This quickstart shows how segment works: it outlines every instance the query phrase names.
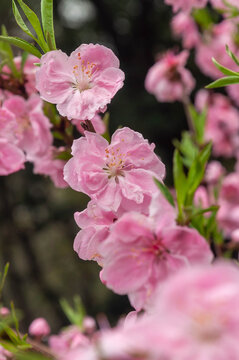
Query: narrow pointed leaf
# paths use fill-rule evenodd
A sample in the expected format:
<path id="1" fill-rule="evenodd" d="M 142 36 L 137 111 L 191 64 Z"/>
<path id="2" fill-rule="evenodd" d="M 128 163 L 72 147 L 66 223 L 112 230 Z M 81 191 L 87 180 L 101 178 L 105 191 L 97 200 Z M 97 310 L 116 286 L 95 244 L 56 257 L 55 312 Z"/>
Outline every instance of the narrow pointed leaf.
<path id="1" fill-rule="evenodd" d="M 47 40 L 48 45 L 51 51 L 56 49 L 55 37 L 53 21 L 53 0 L 41 0 L 41 13 L 43 28 L 44 33 Z"/>
<path id="2" fill-rule="evenodd" d="M 238 66 L 239 66 L 239 60 L 235 54 L 230 50 L 228 45 L 226 45 L 226 51 L 227 53 Z"/>
<path id="3" fill-rule="evenodd" d="M 154 180 L 156 184 L 157 185 L 161 192 L 169 203 L 174 207 L 175 206 L 173 197 L 170 191 L 163 183 L 158 180 L 159 179 L 154 178 Z"/>
<path id="4" fill-rule="evenodd" d="M 4 58 L 7 58 L 8 62 L 8 65 L 11 70 L 14 77 L 18 78 L 20 75 L 20 73 L 18 71 L 14 62 L 14 57 L 12 49 L 9 43 L 1 43 L 0 46 L 0 50 L 2 53 Z M 3 37 L 4 36 L 8 36 L 7 30 L 6 29 L 4 25 L 3 24 L 1 28 L 2 32 Z"/>
<path id="5" fill-rule="evenodd" d="M 28 28 L 25 23 L 23 19 L 22 18 L 21 14 L 20 14 L 16 5 L 14 1 L 15 0 L 12 0 L 12 4 L 13 12 L 15 19 L 20 28 L 29 36 L 36 41 L 38 40 L 35 37 Z"/>
<path id="6" fill-rule="evenodd" d="M 176 149 L 174 153 L 173 164 L 173 169 L 174 185 L 176 190 L 179 213 L 182 213 L 182 209 L 184 205 L 185 200 L 187 191 L 187 180 L 184 172 L 182 156 L 181 158 L 179 151 Z"/>
<path id="7" fill-rule="evenodd" d="M 239 73 L 231 70 L 218 63 L 215 58 L 212 58 L 212 60 L 215 66 L 224 74 L 230 76 L 239 76 Z"/>
<path id="8" fill-rule="evenodd" d="M 239 83 L 239 75 L 237 76 L 230 76 L 224 77 L 213 82 L 206 86 L 207 89 L 217 88 L 222 87 L 233 84 L 235 84 Z"/>
<path id="9" fill-rule="evenodd" d="M 49 49 L 44 38 L 41 25 L 39 20 L 37 16 L 34 11 L 29 8 L 22 0 L 17 0 L 24 13 L 35 31 L 39 41 L 38 42 L 41 48 L 43 49 L 46 53 Z"/>
<path id="10" fill-rule="evenodd" d="M 4 36 L 0 36 L 0 41 L 3 41 L 15 46 L 16 46 L 34 55 L 39 58 L 41 58 L 42 55 L 38 49 L 26 41 L 21 39 L 17 37 Z"/>

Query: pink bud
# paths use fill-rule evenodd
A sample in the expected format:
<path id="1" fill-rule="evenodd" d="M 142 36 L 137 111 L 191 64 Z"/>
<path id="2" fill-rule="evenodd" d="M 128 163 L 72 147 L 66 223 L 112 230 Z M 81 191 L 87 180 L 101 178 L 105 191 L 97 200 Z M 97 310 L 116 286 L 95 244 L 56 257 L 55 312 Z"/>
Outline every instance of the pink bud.
<path id="1" fill-rule="evenodd" d="M 94 319 L 92 317 L 86 316 L 83 321 L 83 328 L 86 333 L 90 334 L 94 332 L 96 328 L 96 323 Z"/>
<path id="2" fill-rule="evenodd" d="M 0 310 L 0 315 L 4 317 L 5 316 L 9 315 L 10 313 L 9 309 L 5 307 L 1 307 Z"/>
<path id="3" fill-rule="evenodd" d="M 30 324 L 29 329 L 29 334 L 35 337 L 41 337 L 39 338 L 49 335 L 50 331 L 50 327 L 47 321 L 43 318 L 37 318 Z"/>

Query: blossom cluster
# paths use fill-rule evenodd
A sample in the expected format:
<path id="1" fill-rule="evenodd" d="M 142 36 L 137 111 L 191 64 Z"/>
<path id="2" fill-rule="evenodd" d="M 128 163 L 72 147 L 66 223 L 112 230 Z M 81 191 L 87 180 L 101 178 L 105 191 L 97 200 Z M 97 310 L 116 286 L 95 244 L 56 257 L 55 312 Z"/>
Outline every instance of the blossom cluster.
<path id="1" fill-rule="evenodd" d="M 165 184 L 165 165 L 155 151 L 155 146 L 138 132 L 126 127 L 116 129 L 109 142 L 106 125 L 101 118 L 111 100 L 123 86 L 124 74 L 113 51 L 100 44 L 82 44 L 68 56 L 60 50 L 48 51 L 39 59 L 29 55 L 18 78 L 14 78 L 8 65 L 0 76 L 1 91 L 0 96 L 0 175 L 7 175 L 22 169 L 27 161 L 32 163 L 36 174 L 49 175 L 57 187 L 69 186 L 75 191 L 84 193 L 90 197 L 86 210 L 74 213 L 75 220 L 80 229 L 74 240 L 74 249 L 80 259 L 96 261 L 100 268 L 99 276 L 102 283 L 119 295 L 127 295 L 134 310 L 113 329 L 97 329 L 96 323 L 90 316 L 52 336 L 46 319 L 36 318 L 29 327 L 29 336 L 40 343 L 47 338 L 49 354 L 59 360 L 135 359 L 196 360 L 236 360 L 238 356 L 239 319 L 237 313 L 239 294 L 239 270 L 232 260 L 214 260 L 223 256 L 238 260 L 239 223 L 239 118 L 237 86 L 228 88 L 228 96 L 206 90 L 197 91 L 191 103 L 191 96 L 197 82 L 185 65 L 193 48 L 196 63 L 204 75 L 216 79 L 220 73 L 211 60 L 212 56 L 225 66 L 237 71 L 236 65 L 224 50 L 226 43 L 235 54 L 239 53 L 236 21 L 227 18 L 228 9 L 227 2 L 211 0 L 210 7 L 222 15 L 218 23 L 211 22 L 204 27 L 199 21 L 200 11 L 207 11 L 207 0 L 191 0 L 183 1 L 165 0 L 166 4 L 173 6 L 174 16 L 171 24 L 174 35 L 182 40 L 184 50 L 178 53 L 171 50 L 157 56 L 157 61 L 149 70 L 145 79 L 145 89 L 160 102 L 182 101 L 186 112 L 190 129 L 176 145 L 173 164 L 174 189 L 168 189 Z M 11 359 L 10 349 L 0 342 L 0 360 Z M 233 169 L 221 164 L 221 158 L 233 159 Z M 0 320 L 9 316 L 8 308 L 0 307 Z M 21 57 L 13 59 L 17 71 L 22 68 Z M 207 164 L 212 149 L 213 159 Z M 237 5 L 232 0 L 230 9 Z"/>

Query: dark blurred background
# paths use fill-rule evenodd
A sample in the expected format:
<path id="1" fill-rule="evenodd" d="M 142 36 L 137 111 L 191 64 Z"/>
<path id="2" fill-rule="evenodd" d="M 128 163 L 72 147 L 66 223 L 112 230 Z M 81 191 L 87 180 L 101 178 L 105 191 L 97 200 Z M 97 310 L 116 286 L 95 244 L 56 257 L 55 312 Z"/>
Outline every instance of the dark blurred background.
<path id="1" fill-rule="evenodd" d="M 7 302 L 14 300 L 15 306 L 23 310 L 24 316 L 22 323 L 24 329 L 35 317 L 42 316 L 48 319 L 54 332 L 68 322 L 59 305 L 59 299 L 63 297 L 71 302 L 74 295 L 80 295 L 88 313 L 93 316 L 105 312 L 113 325 L 120 315 L 127 312 L 131 309 L 127 298 L 115 295 L 104 287 L 98 278 L 99 268 L 94 262 L 85 262 L 79 259 L 72 248 L 74 238 L 78 230 L 73 218 L 74 212 L 82 210 L 87 206 L 87 197 L 70 189 L 56 189 L 49 179 L 33 175 L 30 164 L 26 169 L 10 176 L 0 178 L 1 187 L 0 212 L 0 268 L 9 260 L 10 268 L 3 299 Z M 99 43 L 110 47 L 120 59 L 121 67 L 126 76 L 125 85 L 115 97 L 109 107 L 110 115 L 110 129 L 111 133 L 119 126 L 128 126 L 142 133 L 151 142 L 156 143 L 156 151 L 165 163 L 167 168 L 167 184 L 171 184 L 172 139 L 180 137 L 180 133 L 187 126 L 181 103 L 159 104 L 153 96 L 148 94 L 144 87 L 144 80 L 149 67 L 153 65 L 156 54 L 169 48 L 180 49 L 180 44 L 173 39 L 170 30 L 171 8 L 165 5 L 163 0 L 55 0 L 55 26 L 57 46 L 68 54 L 82 43 Z M 25 37 L 16 25 L 12 13 L 10 0 L 0 0 L 0 23 L 6 25 L 9 35 Z M 199 80 L 199 87 L 206 83 L 190 59 L 188 67 Z M 27 4 L 39 14 L 40 1 L 26 0 Z"/>

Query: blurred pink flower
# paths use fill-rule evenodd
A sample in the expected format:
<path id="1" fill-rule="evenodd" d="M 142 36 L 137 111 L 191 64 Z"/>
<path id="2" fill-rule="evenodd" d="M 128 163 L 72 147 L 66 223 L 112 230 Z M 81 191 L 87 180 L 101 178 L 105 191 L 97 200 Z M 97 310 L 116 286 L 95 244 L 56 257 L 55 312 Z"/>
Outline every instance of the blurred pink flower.
<path id="1" fill-rule="evenodd" d="M 173 334 L 174 341 L 178 340 L 177 342 L 179 346 L 175 348 L 177 360 L 193 359 L 198 360 L 212 360 L 216 359 L 225 360 L 236 360 L 238 356 L 239 346 L 238 342 L 239 330 L 239 312 L 237 312 L 239 295 L 239 274 L 238 267 L 232 263 L 227 263 L 219 262 L 211 266 L 195 267 L 183 270 L 165 282 L 164 287 L 159 289 L 158 296 L 156 295 L 154 299 L 155 303 L 155 308 L 152 315 L 161 322 L 161 327 L 166 329 L 165 334 L 169 331 L 168 335 Z"/>
<path id="2" fill-rule="evenodd" d="M 218 183 L 219 180 L 221 180 L 223 175 L 225 174 L 225 170 L 221 163 L 218 161 L 212 161 L 208 163 L 205 174 L 205 181 L 209 184 L 214 184 Z"/>
<path id="3" fill-rule="evenodd" d="M 183 47 L 187 49 L 190 49 L 194 47 L 198 44 L 199 40 L 199 32 L 197 28 L 196 24 L 193 19 L 189 14 L 182 12 L 180 12 L 174 16 L 171 23 L 171 27 L 173 32 L 176 37 L 181 37 L 183 42 Z"/>
<path id="4" fill-rule="evenodd" d="M 207 2 L 207 0 L 165 0 L 165 3 L 169 5 L 173 6 L 173 11 L 176 12 L 180 10 L 187 12 L 189 12 L 193 9 L 191 8 L 202 8 L 206 6 Z"/>
<path id="5" fill-rule="evenodd" d="M 111 231 L 108 237 L 99 248 L 103 258 L 102 261 L 103 268 L 101 272 L 101 279 L 106 286 L 110 288 L 118 294 L 128 294 L 131 304 L 138 310 L 142 309 L 145 305 L 149 298 L 153 296 L 156 286 L 166 280 L 168 276 L 177 271 L 182 267 L 189 266 L 194 263 L 201 263 L 206 264 L 210 262 L 213 256 L 206 241 L 196 230 L 185 227 L 176 226 L 172 220 L 171 226 L 165 222 L 168 213 L 165 213 L 163 218 L 155 222 L 143 215 L 136 213 L 126 213 L 111 227 Z"/>
<path id="6" fill-rule="evenodd" d="M 8 175 L 17 171 L 24 168 L 25 156 L 21 149 L 20 149 L 14 144 L 9 143 L 6 139 L 0 137 L 0 175 Z"/>
<path id="7" fill-rule="evenodd" d="M 225 50 L 225 46 L 228 45 L 231 51 L 235 53 L 237 52 L 237 47 L 234 41 L 234 35 L 237 31 L 236 24 L 228 20 L 224 20 L 218 24 L 214 25 L 207 31 L 205 31 L 201 40 L 196 47 L 196 62 L 201 71 L 206 75 L 215 79 L 216 79 L 222 76 L 222 73 L 217 68 L 212 61 L 212 56 L 221 64 L 233 70 L 237 71 L 237 65 L 233 61 L 228 55 Z"/>
<path id="8" fill-rule="evenodd" d="M 173 102 L 177 100 L 181 102 L 185 96 L 190 94 L 195 85 L 195 81 L 190 72 L 184 67 L 186 63 L 187 59 L 189 55 L 188 51 L 184 50 L 180 54 L 176 55 L 171 51 L 168 52 L 161 57 L 159 59 L 149 70 L 146 76 L 145 83 L 145 87 L 148 92 L 154 95 L 158 101 L 165 102 Z"/>
<path id="9" fill-rule="evenodd" d="M 238 110 L 234 107 L 232 105 L 228 98 L 222 94 L 210 93 L 205 90 L 200 90 L 196 96 L 195 102 L 198 109 L 202 110 L 203 106 L 207 108 L 207 114 L 205 130 L 205 140 L 212 140 L 213 144 L 213 154 L 216 156 L 221 156 L 230 157 L 235 155 L 235 151 L 239 138 L 238 134 L 239 130 L 239 114 Z"/>
<path id="10" fill-rule="evenodd" d="M 37 174 L 49 176 L 53 182 L 56 187 L 63 188 L 67 187 L 68 185 L 65 181 L 63 177 L 63 169 L 66 163 L 66 161 L 61 159 L 58 159 L 57 157 L 61 151 L 64 151 L 64 148 L 57 148 L 53 146 L 49 146 L 48 150 L 44 154 L 40 156 L 36 156 L 31 159 L 34 165 L 34 173 Z"/>
<path id="11" fill-rule="evenodd" d="M 238 206 L 239 200 L 239 173 L 231 173 L 223 179 L 221 190 L 219 196 L 219 203 L 220 207 L 217 216 L 217 218 L 219 225 L 222 229 L 225 235 L 230 237 L 233 231 L 239 228 L 239 204 Z"/>
<path id="12" fill-rule="evenodd" d="M 99 245 L 106 239 L 109 234 L 109 227 L 117 217 L 114 212 L 105 210 L 99 207 L 96 201 L 93 200 L 88 203 L 87 208 L 83 212 L 75 212 L 74 217 L 77 224 L 81 229 L 76 236 L 74 242 L 74 249 L 77 253 L 80 258 L 84 260 L 95 260 L 101 263 L 101 256 L 99 250 Z"/>
<path id="13" fill-rule="evenodd" d="M 79 119 L 84 120 L 93 118 L 98 111 L 105 111 L 106 104 L 109 104 L 112 98 L 123 85 L 124 78 L 124 74 L 119 68 L 119 60 L 110 49 L 98 44 L 82 44 L 69 57 L 60 50 L 51 51 L 42 56 L 41 61 L 41 65 L 36 74 L 37 85 L 36 86 L 42 98 L 51 103 L 57 104 L 57 108 L 60 114 L 70 119 Z"/>
<path id="14" fill-rule="evenodd" d="M 50 348 L 57 357 L 57 359 L 67 359 L 67 355 L 71 350 L 78 349 L 82 350 L 81 349 L 88 346 L 90 342 L 88 338 L 84 335 L 83 334 L 77 326 L 70 326 L 64 330 L 59 334 L 50 336 L 49 340 L 49 344 Z"/>
<path id="15" fill-rule="evenodd" d="M 46 319 L 42 318 L 37 318 L 30 324 L 29 329 L 29 333 L 31 336 L 40 338 L 46 336 L 48 336 L 50 333 L 50 327 Z"/>
<path id="16" fill-rule="evenodd" d="M 149 204 L 153 194 L 157 189 L 152 177 L 160 179 L 164 178 L 165 170 L 164 165 L 154 152 L 154 144 L 149 144 L 140 133 L 134 131 L 128 128 L 123 128 L 118 130 L 114 133 L 110 145 L 104 138 L 97 134 L 86 131 L 85 136 L 73 141 L 72 152 L 73 157 L 69 160 L 64 169 L 64 178 L 74 190 L 84 192 L 99 203 L 97 204 L 108 211 L 119 211 L 119 207 L 130 210 L 134 210 L 143 211 Z"/>
<path id="17" fill-rule="evenodd" d="M 27 93 L 29 96 L 37 92 L 36 87 L 36 74 L 37 66 L 33 65 L 36 63 L 39 63 L 40 59 L 36 57 L 30 54 L 29 54 L 24 65 L 23 70 L 23 83 Z M 18 56 L 14 58 L 14 62 L 16 66 L 16 67 L 19 71 L 21 69 L 22 57 Z M 2 70 L 3 72 L 7 73 L 11 73 L 11 71 L 8 66 L 5 65 Z M 5 77 L 7 76 L 2 75 Z"/>
<path id="18" fill-rule="evenodd" d="M 20 96 L 12 96 L 4 101 L 2 109 L 9 112 L 13 118 L 9 123 L 13 128 L 11 135 L 15 139 L 13 140 L 16 145 L 26 153 L 27 160 L 31 161 L 34 156 L 44 154 L 52 143 L 53 139 L 50 131 L 51 125 L 49 119 L 44 114 L 42 108 L 42 101 L 38 95 L 32 95 L 27 101 Z M 10 135 L 7 135 L 8 139 Z"/>

